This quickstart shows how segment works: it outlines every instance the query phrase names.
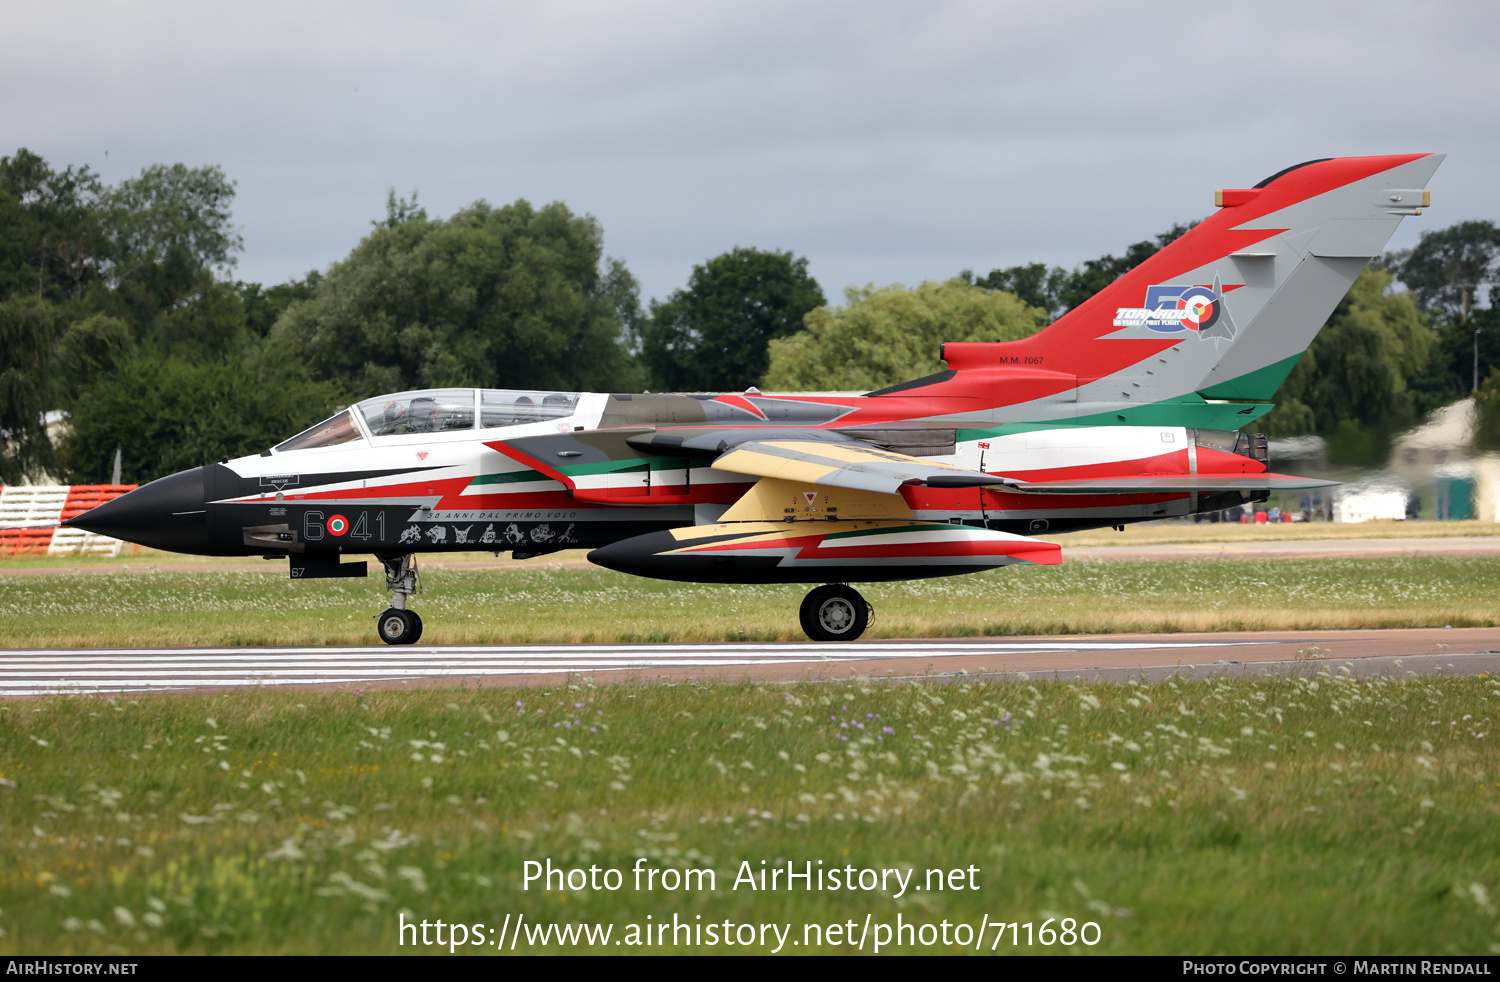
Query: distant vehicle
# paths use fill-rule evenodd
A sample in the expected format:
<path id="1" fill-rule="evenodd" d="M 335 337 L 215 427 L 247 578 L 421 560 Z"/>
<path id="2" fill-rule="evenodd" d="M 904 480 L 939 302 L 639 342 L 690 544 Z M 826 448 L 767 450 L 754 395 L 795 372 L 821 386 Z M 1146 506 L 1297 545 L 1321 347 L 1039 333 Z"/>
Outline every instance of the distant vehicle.
<path id="1" fill-rule="evenodd" d="M 1439 154 L 1321 159 L 1285 169 L 1251 188 L 1217 191 L 1218 212 L 1038 334 L 1017 342 L 944 344 L 946 371 L 859 396 L 615 394 L 451 388 L 382 395 L 360 402 L 265 452 L 170 475 L 64 523 L 157 548 L 194 554 L 287 557 L 293 578 L 364 576 L 366 563 L 341 563 L 341 553 L 373 553 L 384 565 L 392 603 L 377 619 L 379 637 L 391 644 L 413 644 L 423 629 L 410 605 L 420 554 L 484 549 L 523 558 L 583 547 L 596 564 L 643 576 L 708 583 L 815 583 L 799 611 L 805 633 L 819 641 L 854 640 L 864 631 L 871 608 L 848 583 L 943 576 L 1020 563 L 1058 564 L 1060 547 L 1029 536 L 1214 511 L 1266 499 L 1271 490 L 1323 487 L 1331 483 L 1269 473 L 1266 438 L 1237 431 L 1271 409 L 1270 399 L 1370 258 L 1380 254 L 1401 220 L 1431 203 L 1425 185 L 1443 158 Z"/>

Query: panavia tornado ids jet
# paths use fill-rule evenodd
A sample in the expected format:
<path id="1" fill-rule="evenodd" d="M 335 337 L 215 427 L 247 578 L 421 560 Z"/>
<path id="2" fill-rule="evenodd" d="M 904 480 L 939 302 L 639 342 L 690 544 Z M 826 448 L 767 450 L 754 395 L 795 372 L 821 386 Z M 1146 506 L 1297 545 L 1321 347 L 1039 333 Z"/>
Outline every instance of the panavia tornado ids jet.
<path id="1" fill-rule="evenodd" d="M 1007 343 L 948 343 L 943 372 L 861 395 L 642 395 L 456 388 L 406 392 L 368 398 L 257 456 L 224 461 L 162 478 L 64 523 L 156 548 L 193 554 L 286 557 L 292 578 L 364 576 L 367 563 L 340 561 L 343 554 L 373 554 L 383 563 L 392 602 L 377 620 L 379 636 L 391 645 L 415 643 L 423 628 L 408 599 L 417 590 L 417 554 L 482 549 L 523 558 L 582 547 L 598 565 L 649 577 L 705 583 L 812 583 L 800 611 L 803 630 L 817 641 L 853 640 L 864 631 L 871 608 L 847 583 L 953 575 L 1013 564 L 1061 562 L 1059 546 L 1029 536 L 1214 511 L 1267 498 L 1270 491 L 1330 484 L 1269 472 L 1266 438 L 1240 430 L 1271 409 L 1270 399 L 1370 258 L 1380 255 L 1403 216 L 1420 214 L 1441 154 L 1319 159 L 1286 169 L 1250 188 L 1219 191 L 1215 214 L 1035 336 Z"/>

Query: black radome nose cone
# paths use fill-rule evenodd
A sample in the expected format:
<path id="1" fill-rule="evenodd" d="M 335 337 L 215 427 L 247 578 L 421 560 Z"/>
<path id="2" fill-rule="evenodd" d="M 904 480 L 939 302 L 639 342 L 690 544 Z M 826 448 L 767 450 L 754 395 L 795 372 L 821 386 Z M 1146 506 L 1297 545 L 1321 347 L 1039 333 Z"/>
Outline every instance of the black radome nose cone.
<path id="1" fill-rule="evenodd" d="M 90 510 L 62 524 L 157 549 L 184 553 L 207 554 L 210 548 L 205 487 L 205 466 L 159 479 Z"/>

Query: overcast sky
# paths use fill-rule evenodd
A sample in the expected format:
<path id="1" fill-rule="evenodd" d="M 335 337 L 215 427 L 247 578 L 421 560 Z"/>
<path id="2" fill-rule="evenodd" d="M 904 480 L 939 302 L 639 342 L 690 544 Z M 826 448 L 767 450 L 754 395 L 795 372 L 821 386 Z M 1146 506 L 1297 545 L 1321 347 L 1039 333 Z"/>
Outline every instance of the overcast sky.
<path id="1" fill-rule="evenodd" d="M 650 298 L 683 286 L 693 265 L 738 245 L 795 251 L 834 301 L 848 284 L 917 282 L 1035 260 L 1070 266 L 1210 212 L 1214 188 L 1248 186 L 1296 161 L 1336 155 L 1437 151 L 1451 155 L 1432 182 L 1433 209 L 1404 223 L 1394 246 L 1412 245 L 1421 231 L 1472 218 L 1499 219 L 1500 5 L 1493 2 L 1225 3 L 796 2 L 404 3 L 133 3 L 8 4 L 0 37 L 0 155 L 25 145 L 55 165 L 88 164 L 113 183 L 153 163 L 219 164 L 238 185 L 234 215 L 245 239 L 237 276 L 276 283 L 343 259 L 383 213 L 387 189 L 417 193 L 431 215 L 443 217 L 471 202 L 559 201 L 602 222 L 608 254 L 625 259 Z"/>

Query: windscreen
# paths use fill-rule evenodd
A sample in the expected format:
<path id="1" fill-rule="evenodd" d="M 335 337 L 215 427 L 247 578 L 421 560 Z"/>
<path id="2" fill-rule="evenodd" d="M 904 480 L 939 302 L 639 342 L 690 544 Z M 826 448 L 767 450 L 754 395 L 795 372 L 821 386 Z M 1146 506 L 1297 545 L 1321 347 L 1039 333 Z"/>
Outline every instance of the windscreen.
<path id="1" fill-rule="evenodd" d="M 361 439 L 350 413 L 346 410 L 310 428 L 278 445 L 274 449 L 279 452 L 333 446 Z"/>
<path id="2" fill-rule="evenodd" d="M 376 397 L 359 403 L 357 407 L 373 436 L 448 432 L 474 429 L 474 389 L 436 389 L 400 393 Z"/>
<path id="3" fill-rule="evenodd" d="M 562 392 L 480 389 L 481 425 L 487 428 L 539 422 L 563 418 L 573 415 L 580 397 L 578 392 Z"/>

